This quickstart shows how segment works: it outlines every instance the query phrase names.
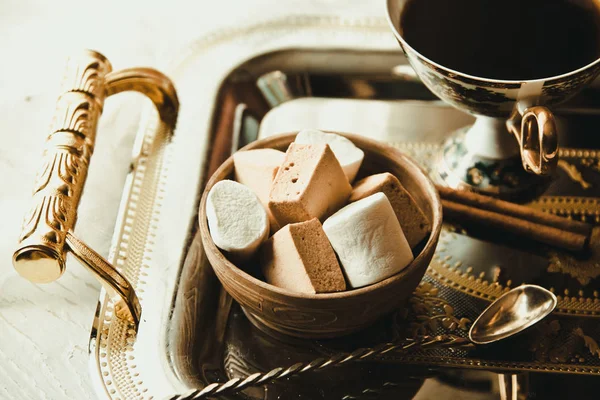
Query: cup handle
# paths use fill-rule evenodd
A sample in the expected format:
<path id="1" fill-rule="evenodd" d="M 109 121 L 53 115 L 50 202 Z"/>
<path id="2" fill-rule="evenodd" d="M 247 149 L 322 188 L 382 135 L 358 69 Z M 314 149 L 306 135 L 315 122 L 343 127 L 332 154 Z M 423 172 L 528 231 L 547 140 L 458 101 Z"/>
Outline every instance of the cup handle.
<path id="1" fill-rule="evenodd" d="M 58 279 L 65 270 L 66 251 L 70 251 L 91 271 L 102 284 L 114 303 L 117 317 L 129 320 L 137 330 L 140 319 L 141 307 L 133 286 L 118 270 L 82 241 L 75 237 L 72 231 L 77 218 L 77 209 L 85 183 L 88 167 L 94 147 L 97 125 L 106 97 L 125 91 L 138 91 L 150 98 L 156 107 L 161 121 L 173 132 L 179 105 L 174 87 L 170 80 L 160 72 L 146 68 L 136 68 L 113 72 L 109 61 L 99 53 L 89 50 L 69 59 L 50 132 L 47 138 L 42 164 L 34 188 L 31 207 L 24 220 L 18 247 L 13 256 L 13 264 L 18 273 L 34 283 L 47 283 Z"/>
<path id="2" fill-rule="evenodd" d="M 554 171 L 558 162 L 558 138 L 556 125 L 554 117 L 552 113 L 548 108 L 541 106 L 533 106 L 525 109 L 521 114 L 516 106 L 506 123 L 508 131 L 514 135 L 519 144 L 523 166 L 525 170 L 537 175 L 551 175 Z"/>

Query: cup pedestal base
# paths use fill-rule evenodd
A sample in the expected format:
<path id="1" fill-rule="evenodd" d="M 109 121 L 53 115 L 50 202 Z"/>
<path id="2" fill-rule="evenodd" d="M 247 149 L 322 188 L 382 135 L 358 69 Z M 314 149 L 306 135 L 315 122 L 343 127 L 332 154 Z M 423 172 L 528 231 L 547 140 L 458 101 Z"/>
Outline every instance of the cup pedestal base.
<path id="1" fill-rule="evenodd" d="M 525 202 L 536 197 L 545 191 L 552 179 L 551 177 L 534 175 L 525 171 L 523 167 L 520 154 L 511 147 L 516 148 L 516 140 L 504 129 L 504 120 L 497 120 L 493 118 L 479 117 L 473 126 L 462 128 L 454 132 L 444 144 L 436 166 L 436 171 L 439 179 L 447 186 L 457 189 L 466 189 L 507 200 L 519 202 Z M 493 126 L 498 129 L 488 129 Z"/>

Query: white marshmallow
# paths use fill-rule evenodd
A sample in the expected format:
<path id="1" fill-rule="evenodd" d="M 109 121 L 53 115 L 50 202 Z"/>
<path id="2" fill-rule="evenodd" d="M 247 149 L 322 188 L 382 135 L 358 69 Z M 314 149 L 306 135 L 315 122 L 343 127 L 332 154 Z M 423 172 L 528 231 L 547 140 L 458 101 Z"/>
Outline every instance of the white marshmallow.
<path id="1" fill-rule="evenodd" d="M 346 206 L 330 217 L 323 224 L 324 231 L 337 254 L 350 286 L 356 288 L 366 286 L 383 280 L 397 273 L 406 267 L 413 259 L 413 254 L 388 199 L 383 193 L 379 192 Z"/>
<path id="2" fill-rule="evenodd" d="M 327 133 L 314 129 L 304 129 L 298 133 L 295 139 L 295 143 L 302 144 L 328 144 L 335 155 L 350 183 L 352 183 L 356 176 L 364 158 L 364 152 L 353 144 L 350 140 L 340 135 L 331 133 Z"/>
<path id="3" fill-rule="evenodd" d="M 263 241 L 267 239 L 269 231 L 269 223 L 266 211 L 257 196 L 250 188 L 231 180 L 223 180 L 213 186 L 207 196 L 206 211 L 210 233 L 215 245 L 221 249 L 230 253 L 232 257 L 239 261 L 247 259 L 253 255 Z"/>

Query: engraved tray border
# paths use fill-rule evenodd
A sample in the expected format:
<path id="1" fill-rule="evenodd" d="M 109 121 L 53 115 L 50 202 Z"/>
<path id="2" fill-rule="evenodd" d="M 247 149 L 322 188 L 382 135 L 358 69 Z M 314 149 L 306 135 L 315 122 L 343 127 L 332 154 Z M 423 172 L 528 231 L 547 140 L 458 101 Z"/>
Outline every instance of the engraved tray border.
<path id="1" fill-rule="evenodd" d="M 140 295 L 143 312 L 138 334 L 113 314 L 113 307 L 105 293 L 101 292 L 90 338 L 90 368 L 94 386 L 99 397 L 115 400 L 145 400 L 163 398 L 189 390 L 171 368 L 166 352 L 166 336 L 180 269 L 189 242 L 201 186 L 189 182 L 202 182 L 209 148 L 210 132 L 218 91 L 224 80 L 235 67 L 260 55 L 284 49 L 343 50 L 369 49 L 375 51 L 399 51 L 383 18 L 348 19 L 316 16 L 293 16 L 274 20 L 251 26 L 220 31 L 193 42 L 182 55 L 166 71 L 175 83 L 181 103 L 176 133 L 172 141 L 167 143 L 165 127 L 156 123 L 154 111 L 149 108 L 142 119 L 133 153 L 132 168 L 125 184 L 114 235 L 108 259 L 128 278 Z"/>
<path id="2" fill-rule="evenodd" d="M 252 26 L 222 31 L 194 42 L 167 71 L 176 84 L 182 104 L 176 134 L 171 142 L 167 142 L 165 127 L 157 124 L 153 109 L 148 109 L 141 123 L 133 154 L 133 167 L 125 185 L 109 259 L 132 282 L 140 296 L 143 312 L 139 334 L 113 315 L 113 308 L 105 294 L 101 293 L 90 340 L 90 367 L 96 390 L 101 397 L 112 399 L 152 399 L 165 398 L 189 390 L 183 379 L 177 375 L 167 355 L 167 336 L 182 263 L 191 240 L 194 218 L 210 152 L 210 135 L 220 87 L 232 71 L 247 61 L 265 54 L 288 49 L 399 51 L 385 21 L 380 18 L 348 20 L 330 17 L 300 16 L 275 20 Z M 501 364 L 471 358 L 467 362 L 469 368 L 520 369 L 539 370 L 539 365 L 529 363 Z M 600 374 L 600 366 L 567 371 Z M 415 355 L 405 358 L 413 363 L 431 361 Z M 559 363 L 546 371 L 566 371 Z M 457 366 L 457 360 L 439 360 Z"/>

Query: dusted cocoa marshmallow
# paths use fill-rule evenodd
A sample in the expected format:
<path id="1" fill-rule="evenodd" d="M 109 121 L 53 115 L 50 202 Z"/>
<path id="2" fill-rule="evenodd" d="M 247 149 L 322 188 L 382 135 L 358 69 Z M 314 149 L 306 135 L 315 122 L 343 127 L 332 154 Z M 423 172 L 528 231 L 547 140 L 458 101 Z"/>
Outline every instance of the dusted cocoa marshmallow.
<path id="1" fill-rule="evenodd" d="M 210 234 L 216 246 L 230 254 L 235 261 L 242 261 L 251 257 L 268 236 L 269 228 L 267 213 L 254 192 L 246 186 L 231 180 L 224 180 L 215 184 L 208 193 L 206 203 L 206 213 Z"/>
<path id="2" fill-rule="evenodd" d="M 384 193 L 390 202 L 402 229 L 411 248 L 413 248 L 423 240 L 428 235 L 431 230 L 431 225 L 429 220 L 416 203 L 410 194 L 402 185 L 396 177 L 390 173 L 382 173 L 369 176 L 356 183 L 350 197 L 350 202 L 354 202 L 378 192 Z"/>
<path id="3" fill-rule="evenodd" d="M 323 223 L 323 228 L 331 244 L 338 256 L 349 285 L 353 288 L 363 287 L 383 280 L 397 273 L 406 267 L 413 259 L 413 254 L 387 197 L 382 193 L 376 193 L 370 196 L 346 206 L 330 217 Z"/>
<path id="4" fill-rule="evenodd" d="M 334 252 L 326 236 L 318 219 L 314 219 L 299 223 L 289 224 L 282 228 L 269 239 L 263 246 L 261 250 L 261 262 L 264 275 L 268 283 L 290 291 L 310 294 L 342 291 L 346 289 L 345 280 Z"/>
<path id="5" fill-rule="evenodd" d="M 241 151 L 234 153 L 233 158 L 235 170 L 235 180 L 249 187 L 257 196 L 267 211 L 271 228 L 271 232 L 275 232 L 279 228 L 277 222 L 268 208 L 269 196 L 272 183 L 278 171 L 279 167 L 283 162 L 285 157 L 285 153 L 274 149 L 253 149 L 255 150 Z"/>
<path id="6" fill-rule="evenodd" d="M 345 204 L 352 189 L 338 161 L 327 144 L 303 145 L 292 143 L 288 148 L 285 159 L 278 172 L 273 182 L 269 198 L 269 208 L 280 226 L 284 226 L 289 223 L 306 221 L 313 218 L 324 219 Z"/>
<path id="7" fill-rule="evenodd" d="M 349 182 L 352 183 L 356 176 L 364 158 L 364 152 L 356 146 L 348 139 L 340 135 L 332 133 L 327 133 L 314 129 L 304 129 L 298 133 L 295 139 L 295 143 L 302 144 L 328 144 L 338 160 L 347 177 Z"/>

